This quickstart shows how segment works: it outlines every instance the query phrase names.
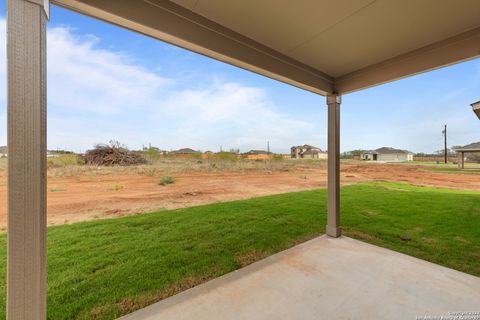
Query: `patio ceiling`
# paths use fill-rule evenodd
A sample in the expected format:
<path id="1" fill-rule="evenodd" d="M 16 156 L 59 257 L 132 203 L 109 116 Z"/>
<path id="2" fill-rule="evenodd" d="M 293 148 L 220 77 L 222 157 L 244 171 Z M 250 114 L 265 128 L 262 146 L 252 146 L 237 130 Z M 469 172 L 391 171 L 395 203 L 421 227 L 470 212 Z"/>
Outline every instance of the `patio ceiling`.
<path id="1" fill-rule="evenodd" d="M 110 22 L 196 52 L 323 95 L 331 93 L 346 93 L 476 57 L 480 54 L 480 1 L 476 0 L 396 0 L 307 0 L 303 1 L 277 0 L 248 0 L 236 1 L 214 0 L 54 0 L 53 3 L 90 16 Z"/>

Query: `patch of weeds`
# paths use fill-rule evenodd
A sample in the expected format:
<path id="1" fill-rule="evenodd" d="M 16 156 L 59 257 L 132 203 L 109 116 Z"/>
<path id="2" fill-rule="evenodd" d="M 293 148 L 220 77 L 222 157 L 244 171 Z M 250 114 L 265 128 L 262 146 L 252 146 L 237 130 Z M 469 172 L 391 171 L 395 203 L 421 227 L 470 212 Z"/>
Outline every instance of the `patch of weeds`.
<path id="1" fill-rule="evenodd" d="M 122 185 L 116 184 L 110 188 L 110 190 L 117 191 L 124 189 L 124 186 Z"/>
<path id="2" fill-rule="evenodd" d="M 156 168 L 147 168 L 144 170 L 144 174 L 148 176 L 151 176 L 152 177 L 156 175 Z"/>
<path id="3" fill-rule="evenodd" d="M 50 192 L 60 192 L 65 191 L 67 190 L 62 188 L 56 187 L 53 188 L 52 189 L 51 187 Z"/>
<path id="4" fill-rule="evenodd" d="M 208 273 L 202 276 L 188 276 L 180 281 L 176 284 L 154 293 L 145 294 L 132 298 L 127 298 L 117 303 L 116 304 L 116 308 L 120 313 L 122 315 L 127 314 L 150 305 L 157 302 L 203 283 L 213 278 L 219 274 L 215 267 Z M 100 309 L 98 314 L 102 317 L 102 310 Z M 100 308 L 108 308 L 108 306 L 103 306 Z"/>
<path id="5" fill-rule="evenodd" d="M 175 178 L 174 178 L 171 176 L 165 176 L 160 180 L 159 185 L 165 186 L 166 185 L 175 183 Z"/>
<path id="6" fill-rule="evenodd" d="M 373 235 L 359 230 L 345 230 L 347 235 L 351 237 L 359 240 L 372 241 L 376 239 L 377 238 Z"/>
<path id="7" fill-rule="evenodd" d="M 271 253 L 260 251 L 254 250 L 238 256 L 235 259 L 237 263 L 238 263 L 240 267 L 244 267 L 262 259 L 270 255 Z"/>
<path id="8" fill-rule="evenodd" d="M 48 168 L 59 168 L 77 165 L 81 165 L 84 164 L 81 158 L 75 154 L 62 154 L 57 156 L 49 157 L 47 160 L 47 164 Z"/>

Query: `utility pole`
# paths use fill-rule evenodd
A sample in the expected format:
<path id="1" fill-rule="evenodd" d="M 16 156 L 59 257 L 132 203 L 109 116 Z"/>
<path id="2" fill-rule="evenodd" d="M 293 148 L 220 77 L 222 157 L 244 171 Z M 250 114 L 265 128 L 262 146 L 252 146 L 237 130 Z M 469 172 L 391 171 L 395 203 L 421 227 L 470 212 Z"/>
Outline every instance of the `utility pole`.
<path id="1" fill-rule="evenodd" d="M 444 131 L 443 129 L 442 133 L 444 137 L 444 161 L 446 165 L 448 161 L 448 157 L 447 140 L 447 125 L 444 125 Z"/>
<path id="2" fill-rule="evenodd" d="M 270 154 L 270 145 L 268 140 L 267 143 L 267 153 Z"/>

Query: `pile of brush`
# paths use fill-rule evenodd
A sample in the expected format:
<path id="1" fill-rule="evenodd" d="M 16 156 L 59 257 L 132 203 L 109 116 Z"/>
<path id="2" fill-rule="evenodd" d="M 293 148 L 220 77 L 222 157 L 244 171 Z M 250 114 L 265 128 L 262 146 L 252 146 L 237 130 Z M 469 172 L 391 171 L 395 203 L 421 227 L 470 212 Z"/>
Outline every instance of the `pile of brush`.
<path id="1" fill-rule="evenodd" d="M 112 166 L 127 166 L 132 165 L 145 164 L 146 160 L 140 155 L 132 151 L 128 150 L 128 148 L 115 141 L 110 141 L 110 144 L 99 144 L 95 145 L 93 149 L 87 151 L 84 157 L 86 165 Z"/>

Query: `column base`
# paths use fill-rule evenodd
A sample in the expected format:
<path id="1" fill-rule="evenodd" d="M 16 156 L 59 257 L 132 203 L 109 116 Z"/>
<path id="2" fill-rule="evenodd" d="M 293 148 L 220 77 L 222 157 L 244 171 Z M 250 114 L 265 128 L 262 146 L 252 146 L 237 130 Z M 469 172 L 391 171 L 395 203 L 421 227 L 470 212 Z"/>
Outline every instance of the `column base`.
<path id="1" fill-rule="evenodd" d="M 342 232 L 342 228 L 340 227 L 334 227 L 327 225 L 326 228 L 326 233 L 328 236 L 336 238 L 341 236 Z"/>

